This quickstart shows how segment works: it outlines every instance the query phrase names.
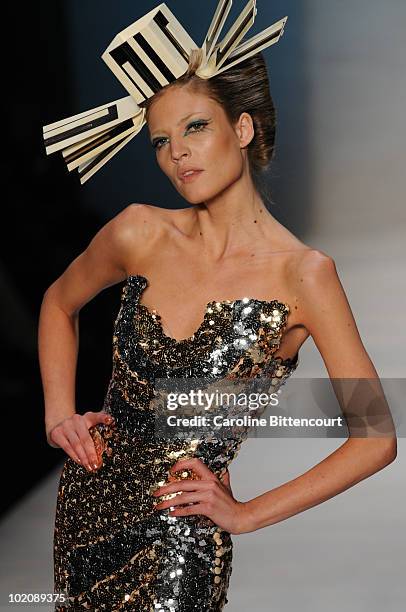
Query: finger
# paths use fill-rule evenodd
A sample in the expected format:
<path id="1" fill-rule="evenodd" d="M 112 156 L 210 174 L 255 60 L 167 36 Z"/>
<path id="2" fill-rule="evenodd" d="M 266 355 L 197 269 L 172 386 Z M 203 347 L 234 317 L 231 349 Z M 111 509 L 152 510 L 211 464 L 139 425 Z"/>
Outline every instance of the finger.
<path id="1" fill-rule="evenodd" d="M 208 468 L 200 458 L 195 457 L 191 458 L 186 458 L 178 460 L 172 467 L 169 472 L 173 472 L 182 471 L 188 469 L 192 470 L 196 475 L 202 479 L 212 480 L 215 479 L 217 480 L 217 476 Z"/>
<path id="2" fill-rule="evenodd" d="M 159 503 L 154 506 L 154 510 L 162 510 L 169 507 L 174 506 L 181 504 L 186 504 L 192 502 L 202 502 L 202 497 L 201 493 L 197 492 L 192 493 L 182 493 L 172 498 Z"/>
<path id="3" fill-rule="evenodd" d="M 220 479 L 223 483 L 224 485 L 229 486 L 230 484 L 230 479 L 228 470 L 226 470 L 226 471 Z"/>
<path id="4" fill-rule="evenodd" d="M 64 450 L 70 457 L 73 461 L 82 466 L 82 462 L 73 448 L 67 440 L 66 443 Z"/>
<path id="5" fill-rule="evenodd" d="M 104 411 L 100 411 L 96 412 L 88 411 L 82 417 L 84 420 L 88 429 L 100 423 L 111 424 L 115 424 L 114 417 L 110 414 Z"/>
<path id="6" fill-rule="evenodd" d="M 169 512 L 170 516 L 182 516 L 197 515 L 201 515 L 208 516 L 205 509 L 203 505 L 199 504 L 195 504 L 182 508 L 177 507 Z"/>
<path id="7" fill-rule="evenodd" d="M 88 458 L 88 455 L 77 433 L 74 429 L 70 428 L 69 427 L 68 431 L 64 432 L 68 443 L 72 446 L 74 450 L 81 460 L 82 464 L 90 471 L 92 471 L 92 468 Z"/>
<path id="8" fill-rule="evenodd" d="M 113 416 L 113 415 L 110 414 L 105 412 L 106 411 L 102 411 L 98 413 L 95 413 L 99 415 L 97 422 L 97 423 L 101 422 L 107 424 L 115 424 L 115 420 Z"/>
<path id="9" fill-rule="evenodd" d="M 90 434 L 84 418 L 80 418 L 80 420 L 76 420 L 76 431 L 87 456 L 87 460 L 90 465 L 95 468 L 98 467 L 98 460 L 95 445 L 93 440 Z"/>
<path id="10" fill-rule="evenodd" d="M 207 490 L 211 488 L 211 483 L 207 481 L 193 480 L 189 479 L 175 481 L 167 485 L 164 485 L 155 490 L 152 494 L 155 497 L 161 497 L 168 494 L 183 491 L 194 491 L 198 490 L 203 491 Z"/>
<path id="11" fill-rule="evenodd" d="M 53 435 L 53 437 L 59 445 L 69 456 L 80 464 L 86 467 L 87 459 L 86 455 L 80 444 L 80 443 L 76 446 L 70 440 L 66 434 L 61 430 L 63 429 L 58 429 Z"/>
<path id="12" fill-rule="evenodd" d="M 220 480 L 227 488 L 230 492 L 232 492 L 230 480 L 230 476 L 228 471 L 227 469 L 225 473 L 220 479 Z"/>
<path id="13" fill-rule="evenodd" d="M 83 464 L 82 463 L 78 455 L 75 451 L 62 431 L 60 427 L 58 427 L 53 430 L 52 435 L 52 442 L 58 445 L 58 447 L 65 451 L 73 460 L 79 464 Z"/>

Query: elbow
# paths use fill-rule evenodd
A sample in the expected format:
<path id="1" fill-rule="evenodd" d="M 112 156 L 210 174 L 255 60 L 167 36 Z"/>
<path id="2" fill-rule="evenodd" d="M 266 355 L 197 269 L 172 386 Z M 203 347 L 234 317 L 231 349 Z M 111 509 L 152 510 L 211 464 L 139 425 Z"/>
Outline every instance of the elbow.
<path id="1" fill-rule="evenodd" d="M 65 302 L 61 298 L 61 293 L 57 278 L 48 288 L 47 288 L 43 295 L 42 302 L 42 306 L 48 305 L 52 308 L 58 308 L 62 312 L 68 317 L 73 320 L 77 319 L 79 315 L 80 308 L 74 309 L 70 307 L 67 307 Z"/>
<path id="2" fill-rule="evenodd" d="M 391 449 L 391 453 L 389 463 L 393 462 L 396 459 L 397 455 L 397 441 L 395 437 Z"/>
<path id="3" fill-rule="evenodd" d="M 51 298 L 52 298 L 52 293 L 54 284 L 51 284 L 44 292 L 42 298 L 42 303 L 44 303 Z"/>
<path id="4" fill-rule="evenodd" d="M 56 280 L 50 284 L 47 288 L 43 294 L 43 298 L 45 298 L 51 296 L 55 290 L 57 284 L 57 280 Z"/>
<path id="5" fill-rule="evenodd" d="M 395 460 L 397 456 L 397 438 L 393 438 L 382 440 L 382 450 L 381 448 L 383 467 L 387 466 Z"/>
<path id="6" fill-rule="evenodd" d="M 379 471 L 394 461 L 397 456 L 397 441 L 396 437 L 382 437 L 378 438 L 364 438 L 360 439 L 350 438 L 347 442 L 354 445 L 357 449 L 356 453 L 359 457 L 363 456 L 364 458 L 367 471 L 371 474 Z"/>

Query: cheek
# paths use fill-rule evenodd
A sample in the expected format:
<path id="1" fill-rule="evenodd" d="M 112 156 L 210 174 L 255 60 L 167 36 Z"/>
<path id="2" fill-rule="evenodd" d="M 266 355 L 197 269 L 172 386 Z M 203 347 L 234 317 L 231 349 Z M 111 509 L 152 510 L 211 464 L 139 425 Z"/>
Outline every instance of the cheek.
<path id="1" fill-rule="evenodd" d="M 161 170 L 170 180 L 177 191 L 190 203 L 199 203 L 214 196 L 239 178 L 243 171 L 243 158 L 240 147 L 232 137 L 225 134 L 224 137 L 200 139 L 190 147 L 191 159 L 204 169 L 204 180 L 184 186 L 178 184 L 173 175 L 174 171 L 173 162 L 170 157 L 169 148 L 164 147 L 161 152 L 156 154 L 156 160 Z"/>
<path id="2" fill-rule="evenodd" d="M 165 155 L 162 153 L 164 152 L 160 152 L 156 153 L 156 160 L 158 165 L 162 172 L 165 172 L 163 173 L 168 174 L 168 163 L 169 162 L 165 161 Z"/>
<path id="3" fill-rule="evenodd" d="M 238 145 L 230 138 L 222 138 L 207 143 L 207 148 L 200 151 L 203 166 L 212 171 L 217 175 L 222 182 L 235 179 L 236 175 L 240 175 L 242 168 L 242 160 L 241 151 Z M 207 160 L 207 165 L 204 164 Z"/>
<path id="4" fill-rule="evenodd" d="M 240 148 L 235 146 L 230 146 L 229 143 L 224 143 L 223 146 L 210 147 L 200 150 L 198 159 L 202 162 L 202 166 L 205 170 L 201 180 L 182 190 L 182 194 L 190 204 L 195 204 L 209 200 L 237 181 L 242 175 L 244 166 Z"/>

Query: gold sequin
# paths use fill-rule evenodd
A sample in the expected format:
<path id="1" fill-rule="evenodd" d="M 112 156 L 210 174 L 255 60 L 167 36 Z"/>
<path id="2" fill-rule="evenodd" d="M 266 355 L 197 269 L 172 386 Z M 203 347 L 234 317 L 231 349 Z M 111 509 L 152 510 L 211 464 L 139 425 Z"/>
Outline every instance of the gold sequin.
<path id="1" fill-rule="evenodd" d="M 190 612 L 221 611 L 226 603 L 232 567 L 233 545 L 231 535 L 203 515 L 171 516 L 168 509 L 154 510 L 154 502 L 174 498 L 177 493 L 154 498 L 152 492 L 173 480 L 199 478 L 188 468 L 171 475 L 170 468 L 182 457 L 199 457 L 220 479 L 237 454 L 245 434 L 237 428 L 231 438 L 209 439 L 198 438 L 161 440 L 155 436 L 153 403 L 156 379 L 176 377 L 194 378 L 209 377 L 214 379 L 267 376 L 277 390 L 298 366 L 298 358 L 283 360 L 276 356 L 289 313 L 289 306 L 275 299 L 268 301 L 245 297 L 236 300 L 212 301 L 207 304 L 202 322 L 189 338 L 177 340 L 165 334 L 159 313 L 140 303 L 141 294 L 149 282 L 143 275 L 131 275 L 123 287 L 120 308 L 115 321 L 113 335 L 113 369 L 102 409 L 114 416 L 116 426 L 98 425 L 91 429 L 102 467 L 90 473 L 69 458 L 64 463 L 59 483 L 54 534 L 54 592 L 65 592 L 68 597 L 67 605 L 58 610 L 89 610 L 93 612 L 134 611 Z"/>

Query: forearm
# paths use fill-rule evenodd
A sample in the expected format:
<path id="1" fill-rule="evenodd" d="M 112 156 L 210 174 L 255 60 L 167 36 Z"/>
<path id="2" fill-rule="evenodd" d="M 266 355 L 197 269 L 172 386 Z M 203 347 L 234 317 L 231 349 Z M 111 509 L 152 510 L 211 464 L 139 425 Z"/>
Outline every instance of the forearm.
<path id="1" fill-rule="evenodd" d="M 346 442 L 318 464 L 300 476 L 247 502 L 246 503 L 248 531 L 253 531 L 277 523 L 319 504 L 342 492 L 388 465 L 396 456 L 396 442 L 386 439 L 361 439 L 349 438 Z"/>
<path id="2" fill-rule="evenodd" d="M 75 390 L 75 385 L 79 340 L 79 334 L 78 315 L 70 316 L 62 310 L 52 298 L 52 293 L 46 293 L 43 300 L 39 317 L 38 340 L 39 361 L 43 388 L 45 409 L 45 425 L 47 437 L 51 429 L 64 419 L 76 413 Z"/>

